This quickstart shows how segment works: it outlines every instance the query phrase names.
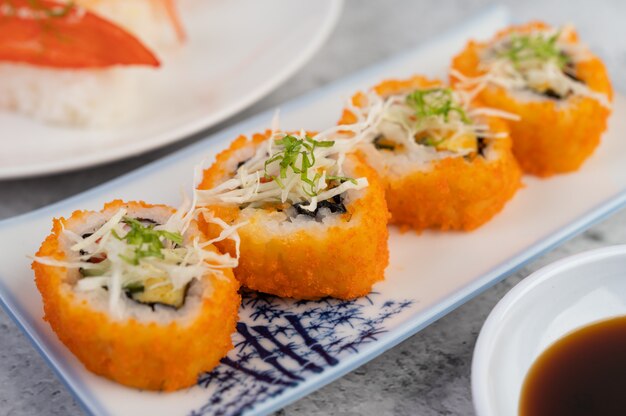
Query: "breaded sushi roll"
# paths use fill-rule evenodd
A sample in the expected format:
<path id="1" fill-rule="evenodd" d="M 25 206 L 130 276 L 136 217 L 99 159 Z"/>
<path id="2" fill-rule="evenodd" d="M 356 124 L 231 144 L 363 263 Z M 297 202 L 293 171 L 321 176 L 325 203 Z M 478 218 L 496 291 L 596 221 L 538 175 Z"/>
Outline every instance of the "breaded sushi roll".
<path id="1" fill-rule="evenodd" d="M 125 385 L 142 389 L 171 391 L 194 385 L 199 374 L 214 368 L 232 347 L 231 336 L 235 329 L 240 301 L 239 286 L 230 269 L 237 263 L 228 255 L 222 254 L 206 240 L 189 212 L 177 211 L 167 206 L 117 200 L 105 205 L 103 211 L 76 211 L 68 218 L 55 219 L 52 232 L 43 243 L 32 265 L 37 286 L 42 297 L 46 320 L 63 343 L 90 371 Z"/>
<path id="2" fill-rule="evenodd" d="M 235 275 L 244 286 L 266 293 L 301 299 L 313 299 L 329 296 L 348 300 L 369 293 L 374 283 L 383 279 L 388 260 L 387 211 L 382 187 L 373 171 L 355 155 L 349 153 L 353 146 L 352 140 L 341 137 L 333 130 L 317 134 L 274 131 L 254 135 L 251 139 L 241 136 L 219 155 L 213 165 L 205 171 L 197 192 L 198 204 L 231 226 L 238 227 L 241 251 Z M 236 255 L 234 244 L 224 241 L 217 244 L 219 248 Z"/>
<path id="3" fill-rule="evenodd" d="M 485 42 L 470 41 L 462 52 L 452 60 L 451 81 L 456 88 L 465 90 L 471 97 L 475 97 L 487 106 L 500 109 L 520 116 L 522 120 L 509 123 L 514 153 L 524 171 L 542 177 L 577 170 L 594 151 L 607 124 L 607 119 L 611 111 L 612 89 L 606 69 L 600 59 L 594 55 L 580 42 L 576 33 L 571 27 L 553 28 L 539 21 L 523 25 L 513 26 L 498 33 L 492 40 Z"/>
<path id="4" fill-rule="evenodd" d="M 369 126 L 361 132 L 359 148 L 368 164 L 377 171 L 383 182 L 392 223 L 419 231 L 430 228 L 445 230 L 472 230 L 485 223 L 503 208 L 520 186 L 521 172 L 511 152 L 511 144 L 505 124 L 494 116 L 509 117 L 507 113 L 479 107 L 467 107 L 457 92 L 437 81 L 417 76 L 408 79 L 384 81 L 365 93 L 357 93 L 345 110 L 339 124 L 365 123 Z"/>

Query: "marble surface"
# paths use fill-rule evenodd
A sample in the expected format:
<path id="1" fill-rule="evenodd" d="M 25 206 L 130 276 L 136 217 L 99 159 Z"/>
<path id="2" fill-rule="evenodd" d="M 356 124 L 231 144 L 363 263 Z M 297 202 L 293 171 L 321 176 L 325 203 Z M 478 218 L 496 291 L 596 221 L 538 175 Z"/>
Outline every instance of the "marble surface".
<path id="1" fill-rule="evenodd" d="M 626 211 L 622 211 L 532 263 L 408 340 L 351 373 L 277 413 L 281 415 L 472 415 L 470 384 L 471 355 L 480 328 L 491 309 L 508 290 L 528 274 L 544 265 L 571 254 L 612 244 L 626 243 Z M 339 24 L 327 43 L 304 69 L 272 94 L 246 111 L 214 128 L 178 144 L 138 157 L 102 167 L 45 178 L 0 182 L 0 219 L 26 212 L 72 195 L 113 178 L 187 145 L 210 133 L 256 113 L 276 106 L 283 102 L 436 36 L 493 2 L 486 0 L 391 1 L 347 0 Z M 0 311 L 0 415 L 78 415 L 83 411 L 19 330 L 4 313 Z M 540 17 L 554 24 L 572 22 L 579 28 L 583 38 L 606 62 L 617 90 L 626 91 L 626 61 L 626 35 L 622 17 L 626 15 L 626 3 L 619 0 L 589 1 L 545 0 L 503 1 L 509 6 L 515 19 L 521 21 Z"/>

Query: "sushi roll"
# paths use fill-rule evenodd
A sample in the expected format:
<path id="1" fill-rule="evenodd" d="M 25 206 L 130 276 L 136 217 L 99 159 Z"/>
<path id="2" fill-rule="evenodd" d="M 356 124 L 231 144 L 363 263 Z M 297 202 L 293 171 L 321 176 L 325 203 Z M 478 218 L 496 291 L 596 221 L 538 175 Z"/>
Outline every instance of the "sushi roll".
<path id="1" fill-rule="evenodd" d="M 231 336 L 235 329 L 240 301 L 239 286 L 231 271 L 237 260 L 219 252 L 202 234 L 188 212 L 175 210 L 167 206 L 117 200 L 105 205 L 101 212 L 77 211 L 68 218 L 55 219 L 52 232 L 44 241 L 32 264 L 37 287 L 41 293 L 46 320 L 62 342 L 90 371 L 125 385 L 142 389 L 172 391 L 196 384 L 198 374 L 214 368 L 232 347 Z"/>
<path id="2" fill-rule="evenodd" d="M 534 22 L 502 30 L 489 42 L 470 41 L 464 50 L 453 59 L 451 67 L 451 81 L 456 88 L 466 91 L 471 98 L 475 97 L 487 106 L 500 109 L 519 115 L 522 120 L 509 123 L 515 155 L 524 171 L 542 177 L 577 170 L 596 148 L 605 129 L 611 111 L 612 89 L 606 69 L 600 59 L 594 55 L 580 42 L 576 33 L 571 27 L 553 28 L 541 22 Z"/>
<path id="3" fill-rule="evenodd" d="M 472 230 L 485 223 L 503 208 L 520 186 L 521 172 L 511 152 L 511 143 L 505 123 L 496 117 L 513 117 L 509 114 L 479 106 L 468 107 L 458 92 L 435 80 L 415 76 L 409 79 L 384 81 L 365 93 L 357 93 L 344 111 L 340 124 L 365 123 L 369 126 L 361 132 L 359 150 L 368 164 L 378 173 L 384 183 L 387 204 L 391 215 L 391 223 L 419 231 L 430 228 L 445 230 Z"/>
<path id="4" fill-rule="evenodd" d="M 251 139 L 241 136 L 226 150 L 218 155 L 214 164 L 203 172 L 197 193 L 198 205 L 230 226 L 237 227 L 240 240 L 239 264 L 233 272 L 242 285 L 255 290 L 280 296 L 302 299 L 315 299 L 327 296 L 344 299 L 350 299 L 370 293 L 373 284 L 383 279 L 388 260 L 388 232 L 386 227 L 388 216 L 382 187 L 373 171 L 351 152 L 353 141 L 337 134 L 337 128 L 316 134 L 303 132 L 288 133 L 275 130 L 253 135 Z M 237 255 L 232 240 L 215 243 L 221 249 Z M 209 236 L 217 233 L 208 225 Z"/>
<path id="5" fill-rule="evenodd" d="M 84 127 L 106 127 L 123 124 L 132 118 L 140 107 L 139 102 L 142 81 L 157 73 L 166 52 L 177 47 L 185 36 L 175 8 L 174 0 L 0 0 L 0 110 L 13 111 L 45 122 Z"/>

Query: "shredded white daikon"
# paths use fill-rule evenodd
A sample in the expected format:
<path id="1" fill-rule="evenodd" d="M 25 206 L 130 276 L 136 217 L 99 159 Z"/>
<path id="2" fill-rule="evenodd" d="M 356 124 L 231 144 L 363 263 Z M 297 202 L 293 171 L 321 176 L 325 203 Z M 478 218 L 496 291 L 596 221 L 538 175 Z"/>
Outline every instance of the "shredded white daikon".
<path id="1" fill-rule="evenodd" d="M 209 190 L 197 190 L 196 195 L 199 207 L 218 204 L 234 204 L 255 207 L 270 202 L 300 204 L 301 208 L 314 212 L 318 203 L 350 190 L 359 190 L 369 186 L 366 178 L 349 178 L 345 176 L 343 165 L 346 155 L 352 151 L 360 140 L 362 131 L 368 124 L 368 120 L 348 126 L 337 126 L 310 136 L 304 131 L 297 133 L 286 133 L 278 129 L 278 119 L 276 114 L 272 123 L 272 132 L 269 138 L 259 145 L 252 157 L 239 166 L 233 177 Z M 201 175 L 201 170 L 197 170 L 197 175 Z"/>
<path id="2" fill-rule="evenodd" d="M 488 125 L 479 122 L 483 116 L 491 116 L 515 120 L 519 120 L 518 116 L 504 111 L 488 108 L 470 108 L 469 104 L 459 92 L 443 87 L 428 87 L 388 96 L 381 96 L 373 90 L 367 92 L 360 106 L 348 105 L 348 110 L 356 116 L 359 123 L 367 125 L 360 134 L 362 135 L 361 142 L 365 144 L 373 143 L 381 136 L 402 148 L 403 152 L 420 155 L 419 159 L 426 161 L 453 156 L 464 156 L 476 151 L 476 138 L 498 138 L 505 137 L 506 133 L 493 133 Z M 440 110 L 427 114 L 418 114 L 415 107 L 409 103 L 409 96 L 419 93 L 425 108 Z M 417 139 L 421 136 L 427 136 L 427 144 Z M 443 112 L 442 108 L 452 108 L 453 110 Z M 457 140 L 468 137 L 470 140 Z"/>
<path id="3" fill-rule="evenodd" d="M 71 269 L 82 269 L 89 273 L 76 282 L 75 291 L 88 291 L 108 289 L 109 309 L 112 315 L 120 319 L 124 314 L 124 304 L 121 300 L 127 287 L 143 286 L 148 279 L 161 281 L 158 285 L 171 285 L 173 290 L 184 288 L 195 279 L 199 280 L 207 273 L 222 274 L 221 269 L 237 267 L 239 253 L 239 239 L 236 226 L 231 226 L 205 212 L 197 211 L 194 202 L 185 198 L 183 205 L 162 224 L 155 225 L 151 229 L 157 232 L 166 232 L 159 234 L 160 246 L 159 255 L 136 256 L 136 250 L 146 249 L 148 242 L 137 244 L 128 241 L 126 237 L 131 230 L 128 223 L 127 211 L 124 207 L 118 211 L 89 236 L 83 237 L 70 230 L 64 229 L 62 233 L 75 243 L 69 249 L 78 255 L 75 261 L 62 261 L 45 257 L 34 257 L 35 261 L 46 265 Z M 202 243 L 197 236 L 185 236 L 191 221 L 200 214 L 204 215 L 205 219 L 222 227 L 223 231 L 217 238 Z M 234 239 L 238 254 L 234 257 L 205 249 L 208 245 L 227 239 Z M 171 235 L 180 237 L 178 243 L 167 237 Z M 99 258 L 99 263 L 92 261 Z"/>
<path id="4" fill-rule="evenodd" d="M 508 36 L 495 42 L 482 52 L 480 68 L 485 74 L 477 77 L 469 77 L 457 70 L 451 70 L 451 75 L 459 80 L 458 88 L 467 91 L 467 99 L 472 100 L 489 84 L 507 89 L 521 91 L 529 89 L 541 93 L 550 92 L 560 97 L 577 96 L 592 98 L 608 109 L 612 105 L 606 95 L 592 90 L 577 78 L 573 68 L 577 63 L 590 59 L 591 55 L 587 47 L 583 44 L 571 42 L 570 38 L 573 28 L 568 25 L 559 29 L 537 30 L 524 34 L 513 32 Z M 534 52 L 532 47 L 518 47 L 515 52 L 516 60 L 511 59 L 512 42 L 523 38 L 529 42 L 541 42 L 549 47 L 554 47 L 556 53 L 549 55 Z M 569 59 L 569 65 L 564 61 Z"/>

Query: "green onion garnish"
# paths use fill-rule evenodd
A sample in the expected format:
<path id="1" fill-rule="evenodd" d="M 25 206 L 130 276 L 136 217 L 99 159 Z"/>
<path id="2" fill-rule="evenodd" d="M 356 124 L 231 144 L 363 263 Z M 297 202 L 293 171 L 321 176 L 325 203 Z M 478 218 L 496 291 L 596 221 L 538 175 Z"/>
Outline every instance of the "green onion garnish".
<path id="1" fill-rule="evenodd" d="M 163 230 L 154 230 L 154 225 L 144 225 L 138 220 L 128 217 L 124 217 L 122 221 L 131 227 L 129 231 L 124 237 L 120 237 L 113 231 L 113 235 L 120 240 L 124 240 L 130 245 L 135 246 L 134 257 L 120 255 L 121 258 L 130 264 L 138 265 L 141 259 L 148 257 L 164 258 L 162 251 L 164 247 L 162 239 L 166 239 L 178 244 L 183 244 L 183 239 L 181 233 L 174 233 Z"/>
<path id="2" fill-rule="evenodd" d="M 557 41 L 561 33 L 558 32 L 551 36 L 545 38 L 541 33 L 535 34 L 512 34 L 508 43 L 504 49 L 498 53 L 498 56 L 509 60 L 517 67 L 526 62 L 532 61 L 547 62 L 553 62 L 561 69 L 568 64 L 568 57 L 558 48 Z"/>
<path id="3" fill-rule="evenodd" d="M 308 173 L 309 168 L 313 167 L 316 161 L 314 151 L 317 148 L 333 147 L 335 141 L 317 141 L 308 136 L 303 139 L 300 139 L 292 135 L 287 135 L 282 138 L 275 141 L 275 144 L 283 148 L 265 161 L 264 170 L 264 174 L 265 178 L 275 180 L 280 187 L 283 188 L 282 180 L 286 179 L 288 169 L 291 169 L 295 174 L 299 174 L 301 181 L 308 185 L 309 189 L 303 188 L 304 192 L 308 195 L 312 197 L 317 195 L 317 182 L 322 174 L 316 173 L 313 179 L 309 179 Z M 275 162 L 279 162 L 279 175 L 274 175 L 269 174 L 268 167 Z M 300 158 L 300 164 L 297 163 Z"/>
<path id="4" fill-rule="evenodd" d="M 459 115 L 462 121 L 466 124 L 470 124 L 471 122 L 464 109 L 454 102 L 453 91 L 449 88 L 433 88 L 414 91 L 407 96 L 406 101 L 408 105 L 414 109 L 416 116 L 420 119 L 424 119 L 430 117 L 443 117 L 444 121 L 448 122 L 450 113 L 455 112 Z"/>
<path id="5" fill-rule="evenodd" d="M 348 181 L 356 185 L 359 183 L 353 178 L 342 176 L 327 176 L 327 179 L 330 181 L 337 181 L 341 183 Z"/>

